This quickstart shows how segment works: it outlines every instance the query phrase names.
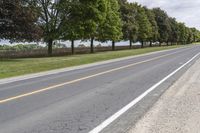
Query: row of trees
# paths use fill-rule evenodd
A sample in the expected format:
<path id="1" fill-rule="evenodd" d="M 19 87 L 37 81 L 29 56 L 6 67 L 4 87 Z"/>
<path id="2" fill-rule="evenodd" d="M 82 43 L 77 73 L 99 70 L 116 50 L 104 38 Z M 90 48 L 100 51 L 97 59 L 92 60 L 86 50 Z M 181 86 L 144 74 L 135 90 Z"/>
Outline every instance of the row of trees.
<path id="1" fill-rule="evenodd" d="M 169 17 L 166 12 L 159 8 L 149 9 L 136 3 L 130 3 L 125 0 L 54 0 L 0 0 L 0 39 L 10 39 L 16 41 L 21 41 L 26 40 L 33 41 L 44 40 L 48 45 L 48 52 L 51 56 L 52 52 L 53 42 L 56 40 L 70 40 L 72 47 L 72 53 L 74 53 L 74 40 L 91 40 L 91 53 L 94 53 L 94 39 L 103 42 L 108 41 L 112 41 L 112 48 L 115 49 L 115 42 L 122 40 L 130 40 L 130 48 L 132 48 L 132 43 L 140 40 L 142 48 L 145 42 L 149 42 L 151 47 L 153 42 L 159 42 L 160 46 L 164 42 L 168 44 L 171 43 L 180 43 L 184 44 L 198 41 L 200 38 L 200 32 L 195 28 L 189 28 L 183 23 L 177 22 L 175 18 Z"/>
<path id="2" fill-rule="evenodd" d="M 180 43 L 184 44 L 198 41 L 200 37 L 200 32 L 195 28 L 191 28 L 187 27 L 184 23 L 180 23 L 175 20 L 177 19 L 168 16 L 167 13 L 159 8 L 150 9 L 141 6 L 136 3 L 129 3 L 128 4 L 126 0 L 121 0 L 120 4 L 120 8 L 123 24 L 123 39 L 128 40 L 130 40 L 130 46 L 131 48 L 132 41 L 140 41 L 142 44 L 142 48 L 143 46 L 143 42 L 150 42 L 150 46 L 152 46 L 152 42 L 159 42 L 160 44 L 164 42 L 168 44 L 171 43 Z"/>

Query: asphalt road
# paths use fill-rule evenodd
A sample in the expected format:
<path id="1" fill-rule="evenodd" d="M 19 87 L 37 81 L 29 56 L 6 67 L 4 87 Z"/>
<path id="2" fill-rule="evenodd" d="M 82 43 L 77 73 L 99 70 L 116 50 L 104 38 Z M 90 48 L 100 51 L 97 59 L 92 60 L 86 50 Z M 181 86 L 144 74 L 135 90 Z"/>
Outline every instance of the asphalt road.
<path id="1" fill-rule="evenodd" d="M 124 60 L 86 68 L 55 74 L 48 75 L 4 84 L 0 84 L 0 133 L 86 133 L 90 131 L 135 99 L 143 93 L 182 65 L 187 62 L 193 57 L 200 52 L 200 46 L 193 46 L 184 48 L 161 52 L 151 54 Z M 176 80 L 176 76 L 172 76 L 173 80 Z M 199 58 L 197 55 L 193 62 Z M 157 89 L 161 89 L 161 87 L 157 87 Z M 107 126 L 112 126 L 112 123 Z"/>

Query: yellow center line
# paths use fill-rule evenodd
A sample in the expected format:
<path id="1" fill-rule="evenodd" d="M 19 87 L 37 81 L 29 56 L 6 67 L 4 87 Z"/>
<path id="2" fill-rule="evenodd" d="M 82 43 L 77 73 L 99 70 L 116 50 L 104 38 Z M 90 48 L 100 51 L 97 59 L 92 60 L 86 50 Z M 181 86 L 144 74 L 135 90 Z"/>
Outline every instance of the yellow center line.
<path id="1" fill-rule="evenodd" d="M 55 89 L 59 87 L 60 87 L 71 84 L 81 81 L 95 77 L 109 73 L 120 70 L 131 67 L 141 64 L 156 60 L 161 58 L 169 56 L 175 54 L 185 51 L 184 49 L 183 51 L 175 52 L 173 53 L 160 56 L 146 60 L 140 62 L 134 63 L 120 67 L 112 69 L 102 72 L 88 76 L 81 78 L 70 81 L 55 85 L 41 89 L 34 91 L 30 92 L 15 96 L 1 100 L 0 99 L 0 104 L 8 102 L 14 100 L 29 96 L 35 94 L 43 92 L 50 90 Z"/>

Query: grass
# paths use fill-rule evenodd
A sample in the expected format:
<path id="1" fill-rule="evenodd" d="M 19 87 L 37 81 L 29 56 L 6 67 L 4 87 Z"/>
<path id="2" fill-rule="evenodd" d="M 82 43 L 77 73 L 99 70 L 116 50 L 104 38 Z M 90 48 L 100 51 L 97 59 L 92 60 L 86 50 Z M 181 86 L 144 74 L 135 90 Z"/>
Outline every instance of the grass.
<path id="1" fill-rule="evenodd" d="M 200 42 L 195 42 L 192 44 L 200 44 Z"/>
<path id="2" fill-rule="evenodd" d="M 87 64 L 111 59 L 115 59 L 117 58 L 130 56 L 142 54 L 151 52 L 163 50 L 176 48 L 180 47 L 184 47 L 181 45 L 171 46 L 156 47 L 140 49 L 130 50 L 116 51 L 108 52 L 104 52 L 93 54 L 76 55 L 72 56 L 56 57 L 36 58 L 32 58 L 12 59 L 1 59 L 0 62 L 0 79 L 5 78 L 22 75 L 45 71 L 62 68 Z"/>

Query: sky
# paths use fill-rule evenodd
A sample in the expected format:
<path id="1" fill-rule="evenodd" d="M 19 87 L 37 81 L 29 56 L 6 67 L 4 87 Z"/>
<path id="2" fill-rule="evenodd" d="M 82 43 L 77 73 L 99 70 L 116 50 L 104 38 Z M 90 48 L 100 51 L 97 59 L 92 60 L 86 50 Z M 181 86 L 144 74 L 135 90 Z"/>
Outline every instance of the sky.
<path id="1" fill-rule="evenodd" d="M 148 7 L 151 8 L 156 7 L 160 7 L 160 8 L 165 10 L 169 15 L 169 16 L 174 17 L 180 22 L 184 22 L 187 26 L 191 27 L 195 27 L 200 30 L 200 0 L 127 0 L 130 2 L 138 2 L 138 3 Z"/>

